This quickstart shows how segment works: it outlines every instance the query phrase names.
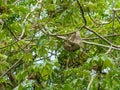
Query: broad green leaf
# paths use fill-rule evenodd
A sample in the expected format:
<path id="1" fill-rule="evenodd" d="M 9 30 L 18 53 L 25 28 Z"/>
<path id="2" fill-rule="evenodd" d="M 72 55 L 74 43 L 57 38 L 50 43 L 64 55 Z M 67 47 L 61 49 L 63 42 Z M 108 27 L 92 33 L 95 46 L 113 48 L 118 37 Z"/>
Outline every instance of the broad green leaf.
<path id="1" fill-rule="evenodd" d="M 7 59 L 8 56 L 3 54 L 0 54 L 0 58 Z"/>
<path id="2" fill-rule="evenodd" d="M 0 19 L 8 18 L 10 16 L 8 15 L 4 13 L 5 14 L 0 15 Z"/>
<path id="3" fill-rule="evenodd" d="M 25 53 L 23 59 L 25 62 L 29 62 L 32 61 L 33 57 L 32 53 Z"/>
<path id="4" fill-rule="evenodd" d="M 71 86 L 71 85 L 66 84 L 64 85 L 62 90 L 74 90 Z"/>

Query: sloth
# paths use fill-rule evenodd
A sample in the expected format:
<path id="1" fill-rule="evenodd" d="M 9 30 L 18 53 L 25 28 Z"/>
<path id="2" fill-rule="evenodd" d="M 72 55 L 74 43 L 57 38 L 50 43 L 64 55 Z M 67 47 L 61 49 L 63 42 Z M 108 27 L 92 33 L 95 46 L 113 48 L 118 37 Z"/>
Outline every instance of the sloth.
<path id="1" fill-rule="evenodd" d="M 64 42 L 63 46 L 65 50 L 74 52 L 75 51 L 83 47 L 83 44 L 79 31 L 75 31 L 77 32 L 71 34 L 67 37 L 65 42 Z"/>

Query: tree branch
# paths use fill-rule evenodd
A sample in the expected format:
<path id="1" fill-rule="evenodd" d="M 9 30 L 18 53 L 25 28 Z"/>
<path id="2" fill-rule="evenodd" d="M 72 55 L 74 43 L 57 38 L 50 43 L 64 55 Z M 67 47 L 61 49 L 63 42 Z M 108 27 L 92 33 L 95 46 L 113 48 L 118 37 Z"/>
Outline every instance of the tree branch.
<path id="1" fill-rule="evenodd" d="M 117 36 L 120 36 L 120 34 L 110 34 L 112 35 L 108 35 L 102 36 L 105 38 Z M 94 37 L 90 38 L 81 38 L 84 40 L 89 40 L 100 39 L 99 37 Z"/>
<path id="2" fill-rule="evenodd" d="M 22 57 L 12 65 L 7 71 L 0 76 L 0 80 L 1 79 L 11 70 L 24 58 Z"/>
<path id="3" fill-rule="evenodd" d="M 18 43 L 19 40 L 16 36 L 11 30 L 9 26 L 5 23 L 6 28 L 7 28 L 10 33 L 16 40 Z M 25 50 L 17 43 L 18 47 L 23 51 Z"/>
<path id="4" fill-rule="evenodd" d="M 93 45 L 100 46 L 105 48 L 109 48 L 120 51 L 120 48 L 118 48 L 106 45 L 96 43 L 92 42 L 90 42 L 83 40 L 83 43 L 90 44 L 88 45 Z"/>
<path id="5" fill-rule="evenodd" d="M 19 41 L 16 41 L 12 43 L 2 47 L 0 47 L 0 49 L 3 49 L 13 45 Z"/>
<path id="6" fill-rule="evenodd" d="M 29 16 L 33 13 L 31 12 L 35 12 L 34 11 L 38 6 L 38 4 L 42 1 L 37 0 L 37 2 L 33 9 L 27 14 L 22 23 L 22 29 L 23 27 L 21 35 L 19 36 L 19 40 L 24 36 L 25 30 L 24 25 Z"/>
<path id="7" fill-rule="evenodd" d="M 100 38 L 110 45 L 116 47 L 116 48 L 120 48 L 120 46 L 117 46 L 112 43 L 105 38 L 100 35 L 93 30 L 89 28 L 87 26 L 83 27 L 93 33 Z"/>
<path id="8" fill-rule="evenodd" d="M 107 48 L 110 48 L 116 50 L 120 50 L 120 47 L 118 46 L 116 46 L 114 45 L 105 38 L 96 33 L 94 30 L 92 30 L 89 28 L 85 26 L 84 28 L 92 32 L 97 36 L 109 44 L 110 46 L 96 43 L 92 42 L 90 42 L 83 40 L 82 42 L 87 44 L 99 46 Z M 66 40 L 66 37 L 65 37 L 61 35 L 59 36 L 60 35 L 56 35 L 49 33 L 47 33 L 45 29 L 44 31 L 45 28 L 41 30 L 44 34 L 49 34 L 47 35 L 51 36 L 61 39 Z M 74 43 L 72 41 L 69 42 Z M 114 46 L 114 47 L 113 48 L 113 46 Z"/>
<path id="9" fill-rule="evenodd" d="M 108 22 L 99 23 L 94 20 L 90 14 L 90 11 L 88 11 L 88 15 L 91 20 L 94 24 L 100 25 L 104 25 L 109 24 L 114 20 L 112 19 Z M 88 9 L 89 9 L 89 8 L 88 7 Z"/>
<path id="10" fill-rule="evenodd" d="M 0 76 L 0 80 L 1 79 L 10 71 L 17 66 L 18 66 L 22 64 L 23 64 L 23 62 L 21 63 L 18 62 L 22 61 L 23 57 L 23 56 L 13 64 L 9 69 Z M 33 60 L 35 60 L 35 59 L 37 56 L 35 53 Z M 18 64 L 19 65 L 17 65 L 17 64 Z"/>
<path id="11" fill-rule="evenodd" d="M 88 85 L 87 90 L 90 90 L 90 87 L 92 83 L 95 76 L 91 76 L 91 79 Z"/>
<path id="12" fill-rule="evenodd" d="M 11 30 L 9 26 L 7 25 L 5 21 L 4 20 L 4 24 L 5 26 L 13 37 L 18 41 L 20 40 L 16 37 L 16 36 Z"/>
<path id="13" fill-rule="evenodd" d="M 84 15 L 84 11 L 81 4 L 80 4 L 79 0 L 77 0 L 77 2 L 79 6 L 79 8 L 81 12 L 82 17 L 84 21 L 84 25 L 82 26 L 86 26 L 87 25 L 87 21 Z"/>

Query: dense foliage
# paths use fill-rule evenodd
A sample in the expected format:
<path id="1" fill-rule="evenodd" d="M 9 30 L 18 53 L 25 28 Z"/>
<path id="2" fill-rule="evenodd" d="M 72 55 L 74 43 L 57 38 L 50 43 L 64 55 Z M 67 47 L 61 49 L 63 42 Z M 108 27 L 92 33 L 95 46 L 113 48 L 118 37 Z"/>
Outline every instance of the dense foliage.
<path id="1" fill-rule="evenodd" d="M 0 90 L 61 90 L 120 90 L 120 66 L 119 68 L 120 60 L 120 34 L 119 30 L 120 26 L 120 4 L 119 0 L 59 0 L 0 0 Z M 83 45 L 79 50 L 74 51 L 68 51 L 64 49 L 63 45 L 69 35 L 79 30 L 81 37 Z"/>

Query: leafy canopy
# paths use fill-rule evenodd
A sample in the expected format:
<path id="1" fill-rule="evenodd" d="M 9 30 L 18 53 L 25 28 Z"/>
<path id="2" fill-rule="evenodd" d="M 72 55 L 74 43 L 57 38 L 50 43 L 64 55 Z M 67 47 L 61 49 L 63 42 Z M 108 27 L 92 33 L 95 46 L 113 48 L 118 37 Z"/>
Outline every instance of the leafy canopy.
<path id="1" fill-rule="evenodd" d="M 120 47 L 119 45 L 120 41 L 119 35 L 120 36 L 119 30 L 120 26 L 120 17 L 119 19 L 120 11 L 120 4 L 119 0 L 114 1 L 108 0 L 1 0 L 0 3 L 0 90 L 44 90 L 42 89 L 49 90 L 110 90 L 116 90 L 120 89 L 120 66 L 119 68 L 120 60 L 120 51 L 119 53 Z M 85 45 L 82 47 L 79 50 L 72 52 L 65 50 L 63 46 L 64 43 L 70 35 L 78 30 L 81 36 L 82 42 Z"/>

